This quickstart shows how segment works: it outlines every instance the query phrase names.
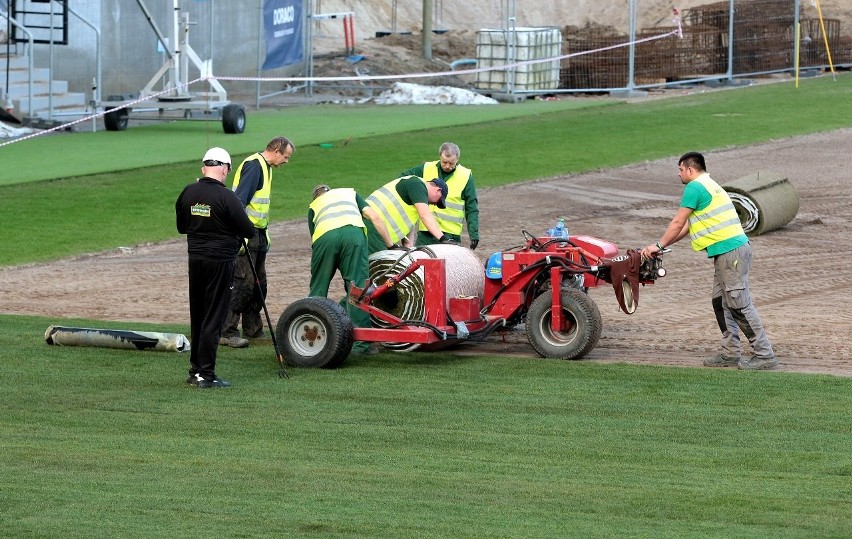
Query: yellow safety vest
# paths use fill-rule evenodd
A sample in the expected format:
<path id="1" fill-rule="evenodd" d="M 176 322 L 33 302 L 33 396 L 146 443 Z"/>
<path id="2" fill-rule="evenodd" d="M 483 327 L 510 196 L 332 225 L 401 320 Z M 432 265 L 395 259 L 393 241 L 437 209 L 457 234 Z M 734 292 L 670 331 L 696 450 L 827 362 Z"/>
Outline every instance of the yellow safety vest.
<path id="1" fill-rule="evenodd" d="M 259 162 L 263 175 L 263 184 L 262 188 L 254 193 L 246 208 L 246 212 L 250 220 L 256 228 L 264 229 L 268 226 L 272 177 L 271 170 L 263 157 L 259 152 L 245 159 L 241 164 L 240 164 L 235 173 L 232 190 L 236 191 L 241 178 L 241 174 L 244 164 L 249 161 L 254 160 Z"/>
<path id="2" fill-rule="evenodd" d="M 414 176 L 405 176 L 389 182 L 371 194 L 366 200 L 369 206 L 377 212 L 386 226 L 392 242 L 397 243 L 402 238 L 406 237 L 420 217 L 416 207 L 412 204 L 407 204 L 397 192 L 396 187 L 400 180 Z"/>
<path id="3" fill-rule="evenodd" d="M 367 231 L 356 202 L 356 193 L 354 189 L 348 188 L 340 188 L 330 190 L 313 201 L 309 207 L 314 213 L 313 219 L 314 227 L 314 232 L 312 236 L 312 243 L 317 241 L 326 232 L 349 225 L 355 226 L 363 229 L 366 236 Z"/>
<path id="4" fill-rule="evenodd" d="M 458 164 L 453 173 L 445 179 L 448 187 L 448 194 L 446 198 L 446 209 L 441 209 L 436 206 L 429 206 L 441 230 L 449 234 L 461 236 L 465 220 L 465 207 L 462 193 L 468 183 L 472 170 Z M 423 178 L 425 182 L 438 178 L 438 171 L 439 161 L 424 163 Z M 419 229 L 424 231 L 428 230 L 421 221 Z"/>
<path id="5" fill-rule="evenodd" d="M 694 251 L 701 251 L 718 242 L 734 238 L 744 234 L 740 219 L 732 202 L 726 191 L 705 173 L 692 180 L 699 183 L 709 192 L 712 197 L 710 204 L 702 210 L 693 210 L 689 217 L 689 233 Z"/>

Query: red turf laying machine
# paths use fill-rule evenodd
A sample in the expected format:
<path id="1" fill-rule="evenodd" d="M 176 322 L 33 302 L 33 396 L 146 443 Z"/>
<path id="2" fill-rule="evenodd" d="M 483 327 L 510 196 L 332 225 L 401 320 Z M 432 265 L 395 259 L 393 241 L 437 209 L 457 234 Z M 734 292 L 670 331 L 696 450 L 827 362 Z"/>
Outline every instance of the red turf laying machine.
<path id="1" fill-rule="evenodd" d="M 493 254 L 483 268 L 478 260 L 477 276 L 466 278 L 483 280 L 482 295 L 447 296 L 448 285 L 456 277 L 446 266 L 453 249 L 471 253 L 463 246 L 443 245 L 420 248 L 421 258 L 412 258 L 410 252 L 392 255 L 407 264 L 394 264 L 380 276 L 373 277 L 371 257 L 371 280 L 362 288 L 351 286 L 348 302 L 369 313 L 373 323 L 371 328 L 354 327 L 342 306 L 328 298 L 308 297 L 292 303 L 279 318 L 275 332 L 287 363 L 294 366 L 332 368 L 339 366 L 349 354 L 354 341 L 376 342 L 391 349 L 440 349 L 465 341 L 484 341 L 492 333 L 524 323 L 530 345 L 543 357 L 562 359 L 580 359 L 595 347 L 601 334 L 602 322 L 599 310 L 586 291 L 605 282 L 613 286 L 620 308 L 631 315 L 637 307 L 639 285 L 650 284 L 666 274 L 660 255 L 643 261 L 638 251 L 628 250 L 621 255 L 615 244 L 590 236 L 536 237 L 523 230 L 523 245 Z M 414 278 L 422 280 L 419 297 L 422 302 L 422 314 L 415 319 L 405 319 L 393 313 L 400 287 Z"/>

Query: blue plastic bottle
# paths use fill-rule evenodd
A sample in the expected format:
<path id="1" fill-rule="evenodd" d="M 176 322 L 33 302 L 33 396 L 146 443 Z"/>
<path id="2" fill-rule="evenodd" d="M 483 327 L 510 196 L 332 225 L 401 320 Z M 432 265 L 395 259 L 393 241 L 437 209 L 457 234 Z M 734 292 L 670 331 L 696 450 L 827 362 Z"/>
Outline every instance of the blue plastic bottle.
<path id="1" fill-rule="evenodd" d="M 569 239 L 569 234 L 567 229 L 565 226 L 565 222 L 564 217 L 560 217 L 557 222 L 555 227 L 553 230 L 553 236 L 557 238 L 564 239 Z"/>
<path id="2" fill-rule="evenodd" d="M 562 239 L 569 240 L 569 236 L 567 228 L 565 226 L 565 221 L 564 217 L 559 217 L 555 226 L 555 227 L 547 229 L 545 233 L 546 237 Z"/>

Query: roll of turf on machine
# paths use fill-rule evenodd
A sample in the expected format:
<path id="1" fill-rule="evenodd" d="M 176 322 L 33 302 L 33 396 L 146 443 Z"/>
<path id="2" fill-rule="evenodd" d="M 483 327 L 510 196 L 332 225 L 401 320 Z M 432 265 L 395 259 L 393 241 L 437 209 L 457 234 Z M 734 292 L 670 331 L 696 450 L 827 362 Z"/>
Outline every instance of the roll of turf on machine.
<path id="1" fill-rule="evenodd" d="M 51 325 L 46 329 L 45 336 L 46 344 L 62 346 L 83 346 L 138 350 L 150 350 L 170 352 L 184 352 L 190 350 L 190 341 L 182 334 L 125 330 L 86 328 L 57 326 Z"/>
<path id="2" fill-rule="evenodd" d="M 379 251 L 369 256 L 369 275 L 372 282 L 383 283 L 387 275 L 398 273 L 408 267 L 416 260 L 424 258 L 443 258 L 446 262 L 446 287 L 448 302 L 450 298 L 467 297 L 483 298 L 484 284 L 483 264 L 470 249 L 457 245 L 433 244 L 408 251 L 392 250 Z M 425 295 L 424 272 L 421 268 L 396 286 L 393 293 L 384 295 L 377 303 L 378 307 L 404 320 L 423 321 L 425 313 Z M 418 349 L 420 345 L 402 345 L 383 343 L 385 347 L 401 351 Z M 373 317 L 372 321 L 375 327 L 387 327 L 383 322 Z"/>
<path id="3" fill-rule="evenodd" d="M 797 214 L 799 207 L 799 195 L 788 179 L 779 173 L 770 171 L 758 171 L 751 174 L 721 185 L 729 195 L 741 221 L 745 233 L 751 237 L 781 228 L 793 220 Z"/>

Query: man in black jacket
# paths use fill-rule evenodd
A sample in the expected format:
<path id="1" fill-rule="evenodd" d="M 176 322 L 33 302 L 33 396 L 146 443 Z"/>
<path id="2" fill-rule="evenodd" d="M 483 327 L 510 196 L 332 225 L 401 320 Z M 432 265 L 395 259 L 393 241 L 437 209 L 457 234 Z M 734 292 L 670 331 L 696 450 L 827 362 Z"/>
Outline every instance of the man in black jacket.
<path id="1" fill-rule="evenodd" d="M 202 388 L 229 387 L 230 383 L 216 377 L 215 369 L 219 336 L 230 305 L 236 258 L 243 240 L 254 235 L 255 230 L 239 198 L 224 184 L 231 167 L 231 158 L 223 148 L 214 147 L 207 151 L 202 161 L 202 177 L 184 188 L 175 204 L 177 231 L 187 236 L 189 295 L 191 326 L 191 348 L 189 377 L 186 382 Z"/>

